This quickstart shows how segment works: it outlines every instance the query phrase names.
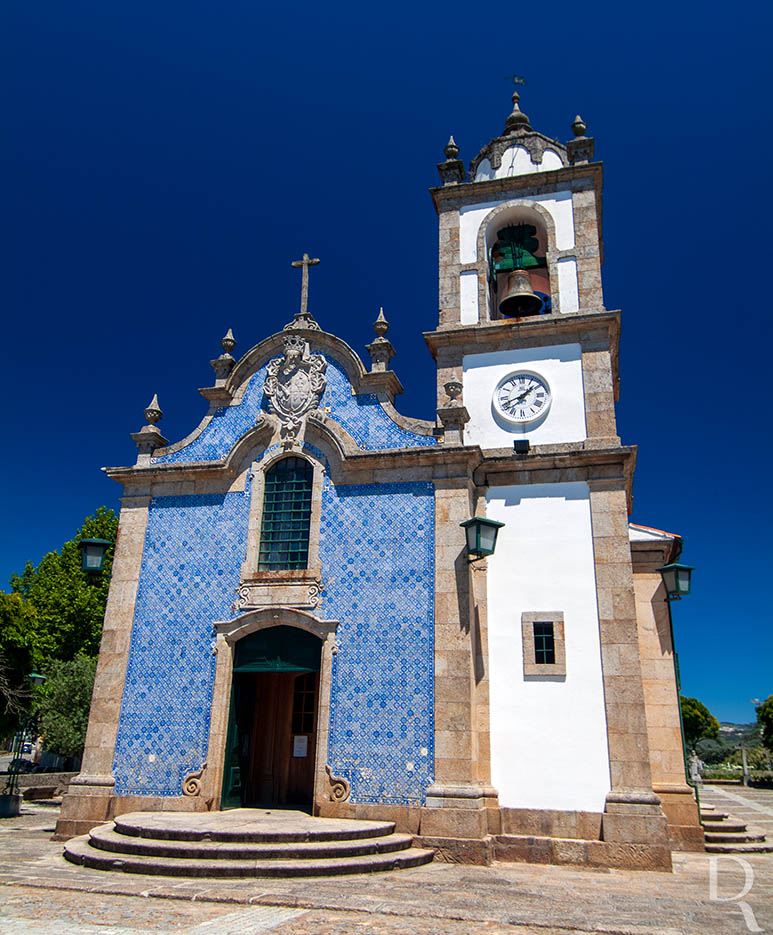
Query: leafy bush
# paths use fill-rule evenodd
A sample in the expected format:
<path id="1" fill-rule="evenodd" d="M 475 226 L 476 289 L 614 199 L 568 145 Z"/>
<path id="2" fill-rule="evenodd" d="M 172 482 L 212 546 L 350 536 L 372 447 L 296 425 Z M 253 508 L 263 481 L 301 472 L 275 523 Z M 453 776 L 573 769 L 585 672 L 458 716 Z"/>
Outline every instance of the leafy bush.
<path id="1" fill-rule="evenodd" d="M 36 690 L 36 705 L 39 715 L 39 729 L 42 735 L 44 749 L 63 756 L 76 758 L 82 755 L 84 746 L 97 660 L 81 655 L 70 661 L 52 661 L 45 666 L 46 682 Z"/>

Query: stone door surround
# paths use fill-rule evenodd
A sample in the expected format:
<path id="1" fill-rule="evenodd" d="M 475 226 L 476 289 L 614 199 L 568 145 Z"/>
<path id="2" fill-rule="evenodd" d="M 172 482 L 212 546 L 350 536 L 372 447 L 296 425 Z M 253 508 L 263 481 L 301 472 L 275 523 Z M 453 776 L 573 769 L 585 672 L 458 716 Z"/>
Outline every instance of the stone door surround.
<path id="1" fill-rule="evenodd" d="M 335 792 L 331 788 L 330 772 L 327 768 L 332 662 L 337 649 L 335 637 L 340 621 L 322 620 L 307 611 L 274 606 L 250 611 L 230 621 L 219 621 L 214 624 L 217 634 L 215 652 L 217 656 L 206 769 L 201 779 L 200 793 L 208 802 L 210 810 L 220 809 L 230 706 L 235 647 L 239 640 L 258 630 L 282 626 L 295 627 L 314 634 L 322 641 L 320 667 L 319 700 L 317 716 L 317 743 L 314 770 L 314 789 L 313 794 L 314 812 L 318 813 L 319 803 L 331 800 Z"/>

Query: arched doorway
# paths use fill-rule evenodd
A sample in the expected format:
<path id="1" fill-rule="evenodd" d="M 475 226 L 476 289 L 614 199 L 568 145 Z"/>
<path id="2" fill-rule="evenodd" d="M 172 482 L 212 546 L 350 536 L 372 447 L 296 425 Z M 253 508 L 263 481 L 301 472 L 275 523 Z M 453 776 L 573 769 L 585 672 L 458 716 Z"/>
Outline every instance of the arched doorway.
<path id="1" fill-rule="evenodd" d="M 223 780 L 222 807 L 259 806 L 291 806 L 312 807 L 319 699 L 319 679 L 322 641 L 310 632 L 295 627 L 277 626 L 255 631 L 237 642 L 234 648 L 234 662 Z"/>

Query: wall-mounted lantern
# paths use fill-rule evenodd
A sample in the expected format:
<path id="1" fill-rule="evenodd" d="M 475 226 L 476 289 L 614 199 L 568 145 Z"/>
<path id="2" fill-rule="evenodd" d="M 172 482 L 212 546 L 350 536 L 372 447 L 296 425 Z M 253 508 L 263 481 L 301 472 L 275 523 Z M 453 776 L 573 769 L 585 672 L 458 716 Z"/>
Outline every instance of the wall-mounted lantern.
<path id="1" fill-rule="evenodd" d="M 499 529 L 506 524 L 483 517 L 474 517 L 460 524 L 465 529 L 468 553 L 476 559 L 490 555 L 494 553 Z"/>
<path id="2" fill-rule="evenodd" d="M 46 680 L 46 676 L 43 675 L 35 671 L 31 672 L 33 673 L 28 674 L 27 679 L 29 683 L 33 686 L 38 686 L 43 684 Z"/>
<path id="3" fill-rule="evenodd" d="M 660 573 L 662 577 L 667 596 L 666 601 L 679 600 L 682 596 L 690 594 L 691 582 L 691 575 L 694 567 L 685 565 L 677 562 L 672 562 L 657 569 Z"/>
<path id="4" fill-rule="evenodd" d="M 82 571 L 88 574 L 100 574 L 103 570 L 107 548 L 114 544 L 110 541 L 101 539 L 81 539 L 78 544 L 81 552 Z"/>

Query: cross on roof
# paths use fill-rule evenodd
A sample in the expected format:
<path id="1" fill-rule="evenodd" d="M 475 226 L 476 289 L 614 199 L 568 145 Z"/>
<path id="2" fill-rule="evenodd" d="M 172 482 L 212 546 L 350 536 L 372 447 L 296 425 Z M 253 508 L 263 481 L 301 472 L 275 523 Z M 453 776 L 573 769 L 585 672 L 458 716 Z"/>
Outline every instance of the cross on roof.
<path id="1" fill-rule="evenodd" d="M 319 264 L 320 262 L 319 258 L 310 258 L 308 254 L 304 253 L 301 260 L 292 261 L 291 265 L 295 268 L 302 268 L 302 279 L 301 300 L 300 315 L 296 317 L 303 317 L 307 315 L 309 274 L 308 276 L 309 266 Z"/>

